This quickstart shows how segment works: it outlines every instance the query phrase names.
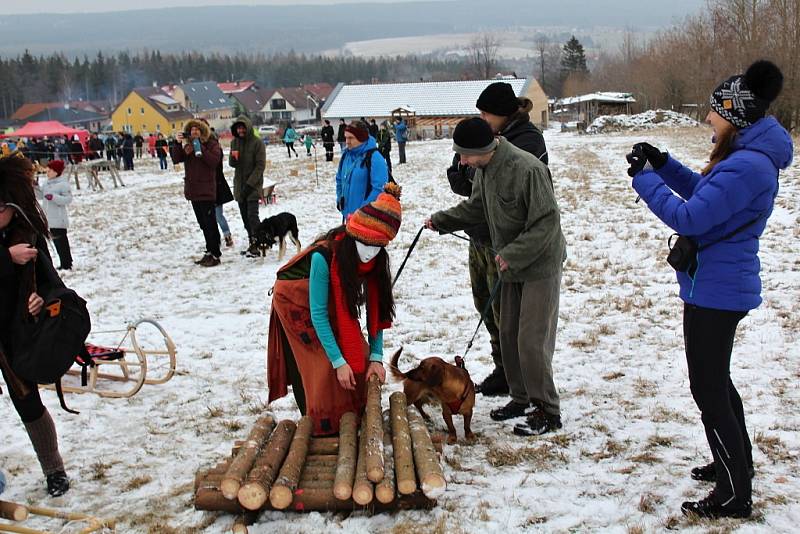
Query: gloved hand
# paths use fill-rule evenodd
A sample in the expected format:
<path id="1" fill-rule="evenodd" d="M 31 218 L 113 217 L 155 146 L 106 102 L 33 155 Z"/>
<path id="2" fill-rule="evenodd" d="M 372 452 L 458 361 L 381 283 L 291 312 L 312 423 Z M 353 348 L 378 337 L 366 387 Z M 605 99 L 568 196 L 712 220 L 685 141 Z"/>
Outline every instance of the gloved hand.
<path id="1" fill-rule="evenodd" d="M 53 199 L 53 195 L 51 194 L 48 194 L 44 195 L 44 198 L 48 200 L 49 201 Z"/>
<path id="2" fill-rule="evenodd" d="M 630 165 L 626 173 L 631 177 L 633 177 L 640 173 L 647 163 L 647 159 L 643 151 L 635 145 L 632 151 L 626 155 L 626 160 Z"/>
<path id="3" fill-rule="evenodd" d="M 633 148 L 635 153 L 637 149 L 644 154 L 647 160 L 655 170 L 660 169 L 667 162 L 668 154 L 645 142 L 641 143 L 637 143 Z"/>
<path id="4" fill-rule="evenodd" d="M 341 212 L 343 210 L 344 206 L 344 197 L 340 197 L 337 201 L 336 206 L 337 210 Z"/>

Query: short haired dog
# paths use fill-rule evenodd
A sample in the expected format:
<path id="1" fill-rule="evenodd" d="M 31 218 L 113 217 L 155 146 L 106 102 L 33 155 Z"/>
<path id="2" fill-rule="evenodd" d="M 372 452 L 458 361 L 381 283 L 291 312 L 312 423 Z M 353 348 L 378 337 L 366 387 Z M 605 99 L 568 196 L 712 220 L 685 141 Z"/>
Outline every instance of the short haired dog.
<path id="1" fill-rule="evenodd" d="M 288 212 L 283 212 L 265 219 L 259 224 L 254 233 L 255 244 L 262 256 L 266 256 L 266 251 L 272 248 L 277 240 L 279 244 L 279 251 L 278 260 L 282 260 L 285 253 L 285 239 L 288 236 L 296 246 L 298 254 L 301 249 L 301 244 L 298 236 L 299 234 L 296 218 L 294 215 Z"/>
<path id="2" fill-rule="evenodd" d="M 390 370 L 395 379 L 402 380 L 404 392 L 408 403 L 414 405 L 426 420 L 430 419 L 423 409 L 423 404 L 436 400 L 441 405 L 443 417 L 448 429 L 448 444 L 457 443 L 457 433 L 452 420 L 453 413 L 463 415 L 465 438 L 469 440 L 475 438 L 470 426 L 475 400 L 475 391 L 474 384 L 460 357 L 455 358 L 458 365 L 451 364 L 438 357 L 428 357 L 421 361 L 417 367 L 404 373 L 397 368 L 402 349 L 402 347 L 392 355 Z"/>

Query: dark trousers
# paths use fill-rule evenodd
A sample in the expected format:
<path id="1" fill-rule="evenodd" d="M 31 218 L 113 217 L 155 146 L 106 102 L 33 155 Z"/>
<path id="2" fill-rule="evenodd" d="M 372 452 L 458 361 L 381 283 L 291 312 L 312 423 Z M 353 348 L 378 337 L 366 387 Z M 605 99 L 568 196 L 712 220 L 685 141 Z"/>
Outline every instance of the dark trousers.
<path id="1" fill-rule="evenodd" d="M 290 158 L 292 153 L 293 151 L 295 155 L 295 156 L 299 157 L 294 147 L 294 143 L 292 142 L 286 142 L 285 144 L 287 148 L 287 151 Z"/>
<path id="2" fill-rule="evenodd" d="M 730 362 L 736 328 L 740 321 L 748 313 L 712 309 L 684 304 L 684 337 L 691 392 L 700 412 L 706 435 L 713 456 L 716 473 L 716 493 L 724 503 L 731 499 L 746 501 L 751 499 L 751 480 L 747 468 L 752 465 L 752 447 L 747 433 L 741 399 L 730 378 Z"/>
<path id="3" fill-rule="evenodd" d="M 401 164 L 405 164 L 406 162 L 405 142 L 402 143 L 398 142 L 399 163 Z"/>
<path id="4" fill-rule="evenodd" d="M 14 389 L 8 386 L 5 389 L 9 394 L 13 404 L 23 423 L 29 423 L 38 420 L 45 413 L 45 407 L 42 402 L 36 385 L 23 380 L 30 391 L 25 398 L 19 398 L 15 393 Z M 7 386 L 8 380 L 3 372 L 3 377 Z M 6 357 L 11 357 L 7 353 Z"/>
<path id="5" fill-rule="evenodd" d="M 134 170 L 134 161 L 133 154 L 129 154 L 125 153 L 123 157 L 124 163 L 124 170 Z"/>
<path id="6" fill-rule="evenodd" d="M 243 200 L 238 202 L 241 217 L 249 238 L 253 238 L 253 234 L 260 223 L 258 208 L 258 199 L 251 200 Z"/>
<path id="7" fill-rule="evenodd" d="M 198 223 L 203 233 L 205 241 L 206 252 L 218 258 L 221 256 L 220 243 L 220 236 L 216 221 L 215 210 L 215 201 L 192 201 L 191 203 Z"/>
<path id="8" fill-rule="evenodd" d="M 333 161 L 334 155 L 334 143 L 332 142 L 327 142 L 323 144 L 325 151 L 326 161 Z"/>
<path id="9" fill-rule="evenodd" d="M 163 170 L 167 170 L 168 166 L 167 165 L 167 159 L 166 155 L 159 155 L 159 161 L 160 169 Z"/>
<path id="10" fill-rule="evenodd" d="M 138 160 L 139 159 L 142 157 L 142 147 L 140 146 L 136 146 L 135 149 L 135 156 Z"/>
<path id="11" fill-rule="evenodd" d="M 483 313 L 491 297 L 491 293 L 499 279 L 496 263 L 494 259 L 494 254 L 488 247 L 477 245 L 470 240 L 468 261 L 470 278 L 474 305 L 479 314 Z M 499 288 L 491 304 L 491 308 L 484 318 L 484 325 L 490 336 L 491 355 L 496 368 L 502 371 L 503 365 L 500 342 L 499 324 L 500 310 L 500 293 Z"/>
<path id="12" fill-rule="evenodd" d="M 60 260 L 60 268 L 67 269 L 72 269 L 73 261 L 71 254 L 70 246 L 67 234 L 67 229 L 63 228 L 51 228 L 52 239 Z"/>
<path id="13" fill-rule="evenodd" d="M 391 175 L 392 171 L 391 150 L 391 147 L 387 149 L 383 149 L 380 151 L 385 160 L 387 164 L 388 173 Z"/>

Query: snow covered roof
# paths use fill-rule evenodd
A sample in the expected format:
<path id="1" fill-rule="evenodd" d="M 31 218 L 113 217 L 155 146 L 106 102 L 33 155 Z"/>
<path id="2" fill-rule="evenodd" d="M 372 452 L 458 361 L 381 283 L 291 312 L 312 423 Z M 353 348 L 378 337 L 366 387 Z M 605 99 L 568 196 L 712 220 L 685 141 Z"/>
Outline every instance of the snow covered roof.
<path id="1" fill-rule="evenodd" d="M 498 80 L 488 80 L 403 83 L 352 85 L 339 84 L 329 98 L 322 111 L 323 116 L 328 118 L 369 117 L 383 117 L 390 116 L 392 111 L 401 107 L 415 110 L 417 116 L 462 116 L 477 115 L 475 104 L 480 93 L 489 85 Z M 529 79 L 519 78 L 504 81 L 511 84 L 515 92 L 519 96 L 525 93 L 529 84 Z"/>
<path id="2" fill-rule="evenodd" d="M 636 101 L 631 93 L 611 92 L 597 92 L 583 95 L 561 99 L 557 102 L 561 105 L 569 105 L 589 101 L 595 101 L 609 103 L 635 103 Z"/>
<path id="3" fill-rule="evenodd" d="M 152 100 L 165 105 L 178 105 L 179 103 L 168 95 L 155 94 L 149 97 Z"/>

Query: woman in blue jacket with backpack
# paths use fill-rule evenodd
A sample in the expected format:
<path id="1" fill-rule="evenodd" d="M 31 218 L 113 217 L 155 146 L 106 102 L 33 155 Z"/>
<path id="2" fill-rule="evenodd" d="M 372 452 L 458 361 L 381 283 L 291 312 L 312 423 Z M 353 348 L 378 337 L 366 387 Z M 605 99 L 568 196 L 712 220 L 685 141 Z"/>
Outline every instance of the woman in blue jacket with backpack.
<path id="1" fill-rule="evenodd" d="M 385 160 L 379 151 L 375 138 L 369 135 L 367 124 L 356 120 L 345 128 L 345 142 L 347 147 L 342 156 L 336 176 L 336 195 L 337 209 L 342 213 L 343 222 L 351 214 L 364 205 L 375 200 L 383 190 L 384 186 L 389 180 L 388 168 Z"/>
<path id="2" fill-rule="evenodd" d="M 696 480 L 715 482 L 715 487 L 706 498 L 682 503 L 682 513 L 706 518 L 729 517 L 749 517 L 751 513 L 752 449 L 745 424 L 742 401 L 730 378 L 730 361 L 737 324 L 761 303 L 759 239 L 772 212 L 778 189 L 778 173 L 791 163 L 793 147 L 790 135 L 774 118 L 766 116 L 766 110 L 782 89 L 783 77 L 779 69 L 769 61 L 757 61 L 744 74 L 731 77 L 716 88 L 710 98 L 711 109 L 707 118 L 714 132 L 714 144 L 708 164 L 698 175 L 667 154 L 646 143 L 637 144 L 627 157 L 634 188 L 655 215 L 680 235 L 688 265 L 671 262 L 676 269 L 684 311 L 683 329 L 691 392 L 699 409 L 713 460 L 710 464 L 692 469 L 691 476 Z"/>

